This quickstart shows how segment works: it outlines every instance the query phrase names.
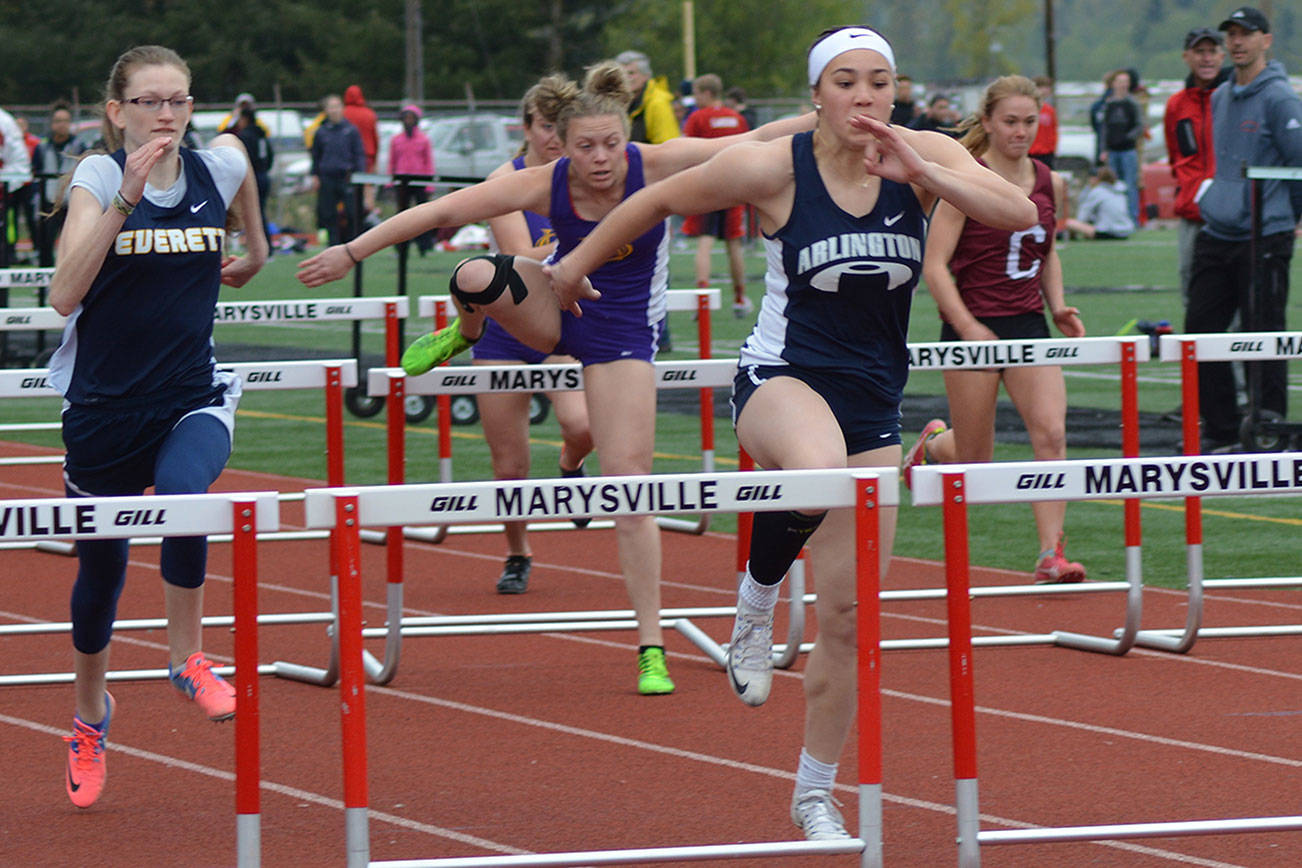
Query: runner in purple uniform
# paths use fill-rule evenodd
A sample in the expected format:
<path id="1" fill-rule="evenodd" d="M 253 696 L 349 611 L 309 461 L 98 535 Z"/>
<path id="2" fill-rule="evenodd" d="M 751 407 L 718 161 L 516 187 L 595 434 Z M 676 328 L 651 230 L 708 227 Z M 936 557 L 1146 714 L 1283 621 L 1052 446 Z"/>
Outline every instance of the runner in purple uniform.
<path id="1" fill-rule="evenodd" d="M 409 374 L 421 373 L 465 350 L 482 335 L 486 316 L 491 316 L 523 343 L 539 351 L 571 354 L 584 366 L 584 385 L 592 436 L 605 475 L 643 475 L 652 472 L 657 387 L 652 362 L 657 346 L 658 324 L 664 316 L 668 269 L 667 233 L 663 220 L 614 253 L 584 284 L 581 312 L 576 294 L 558 298 L 539 262 L 505 255 L 471 257 L 454 270 L 450 290 L 462 314 L 450 327 L 417 340 L 404 354 L 403 363 Z M 748 134 L 718 139 L 677 138 L 658 145 L 629 144 L 626 110 L 631 94 L 622 67 L 607 61 L 588 70 L 583 87 L 561 104 L 556 117 L 566 156 L 552 164 L 516 171 L 398 214 L 346 244 L 333 246 L 300 264 L 299 279 L 310 288 L 344 277 L 355 263 L 377 251 L 433 227 L 464 224 L 522 210 L 548 215 L 558 240 L 557 256 L 571 250 L 621 201 L 651 183 L 698 164 L 736 142 L 763 141 L 811 127 L 814 115 L 774 122 Z M 653 516 L 623 516 L 615 518 L 621 568 L 638 623 L 638 690 L 644 694 L 670 694 L 675 687 L 667 672 L 659 617 L 661 557 L 658 528 Z"/>

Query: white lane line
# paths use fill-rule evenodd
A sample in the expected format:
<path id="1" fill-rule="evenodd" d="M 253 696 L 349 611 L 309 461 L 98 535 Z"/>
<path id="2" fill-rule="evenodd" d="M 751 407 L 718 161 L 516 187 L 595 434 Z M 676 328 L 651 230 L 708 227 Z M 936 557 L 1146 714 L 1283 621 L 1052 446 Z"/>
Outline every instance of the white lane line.
<path id="1" fill-rule="evenodd" d="M 531 852 L 493 841 L 369 808 L 368 816 L 373 819 L 411 830 L 504 854 L 525 854 Z M 109 751 L 154 763 L 166 767 L 230 782 L 235 780 L 235 773 L 111 741 L 106 745 Z M 259 783 L 262 790 L 339 811 L 344 811 L 343 801 L 299 788 L 264 780 Z M 66 730 L 0 713 L 0 723 L 23 728 L 37 733 L 61 737 L 66 734 Z"/>

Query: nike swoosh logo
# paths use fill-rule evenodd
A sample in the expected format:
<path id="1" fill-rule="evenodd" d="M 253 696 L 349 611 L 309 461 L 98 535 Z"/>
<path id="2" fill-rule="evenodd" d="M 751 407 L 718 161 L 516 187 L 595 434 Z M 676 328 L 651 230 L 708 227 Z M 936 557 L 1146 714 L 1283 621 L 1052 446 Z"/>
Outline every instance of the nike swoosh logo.
<path id="1" fill-rule="evenodd" d="M 730 681 L 734 690 L 739 696 L 744 695 L 748 687 L 749 682 L 742 683 L 737 680 L 736 675 L 731 665 L 726 667 L 728 672 Z M 728 657 L 729 665 L 731 662 L 731 648 Z"/>
<path id="2" fill-rule="evenodd" d="M 892 217 L 886 218 L 883 221 L 884 225 L 888 227 L 892 226 L 902 218 L 904 212 L 900 212 Z"/>
<path id="3" fill-rule="evenodd" d="M 74 781 L 71 768 L 69 767 L 66 769 L 69 788 L 72 792 L 77 792 L 81 786 L 79 782 Z"/>
<path id="4" fill-rule="evenodd" d="M 204 201 L 196 205 L 191 205 L 190 209 L 191 214 L 196 213 L 206 205 L 208 200 L 204 200 Z"/>

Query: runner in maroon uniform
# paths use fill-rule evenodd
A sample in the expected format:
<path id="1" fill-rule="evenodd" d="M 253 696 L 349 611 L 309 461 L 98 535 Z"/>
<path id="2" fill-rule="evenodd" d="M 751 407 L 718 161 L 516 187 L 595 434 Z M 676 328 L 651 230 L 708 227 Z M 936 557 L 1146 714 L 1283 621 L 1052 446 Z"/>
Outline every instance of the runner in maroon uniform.
<path id="1" fill-rule="evenodd" d="M 1061 265 L 1054 244 L 1056 213 L 1065 196 L 1065 182 L 1027 152 L 1035 137 L 1041 97 L 1034 83 L 1021 76 L 1006 76 L 990 84 L 984 96 L 981 113 L 964 121 L 962 144 L 998 174 L 1023 189 L 1037 206 L 1038 222 L 1020 231 L 995 230 L 963 215 L 944 201 L 938 206 L 930 228 L 924 260 L 924 276 L 943 318 L 941 341 L 1049 338 L 1044 312 L 1046 307 L 1060 331 L 1068 337 L 1084 337 L 1085 329 L 1076 308 L 1065 305 Z M 983 462 L 993 460 L 996 401 L 1001 380 L 1025 423 L 1036 460 L 1065 459 L 1065 385 L 1060 367 L 1052 366 L 944 372 L 952 424 L 948 431 L 941 420 L 931 420 L 904 460 L 905 471 L 923 462 Z M 1036 582 L 1078 582 L 1085 578 L 1085 568 L 1064 558 L 1062 539 L 1065 502 L 1033 503 L 1040 552 L 1035 571 Z"/>

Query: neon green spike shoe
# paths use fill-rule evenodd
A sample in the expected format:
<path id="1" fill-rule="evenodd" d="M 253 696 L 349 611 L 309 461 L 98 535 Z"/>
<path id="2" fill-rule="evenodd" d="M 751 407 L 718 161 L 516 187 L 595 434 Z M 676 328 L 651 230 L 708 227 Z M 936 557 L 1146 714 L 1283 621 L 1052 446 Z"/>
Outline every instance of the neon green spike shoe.
<path id="1" fill-rule="evenodd" d="M 463 336 L 459 327 L 459 317 L 441 330 L 423 335 L 415 341 L 406 349 L 401 358 L 401 365 L 407 375 L 414 376 L 423 374 L 470 348 L 476 342 Z"/>
<path id="2" fill-rule="evenodd" d="M 655 646 L 648 646 L 639 651 L 638 660 L 639 675 L 638 690 L 641 695 L 664 695 L 672 693 L 676 687 L 669 677 L 663 648 Z"/>

